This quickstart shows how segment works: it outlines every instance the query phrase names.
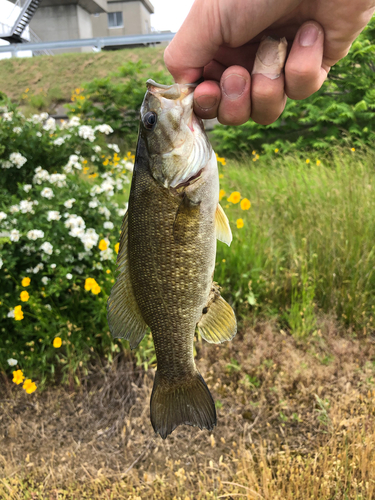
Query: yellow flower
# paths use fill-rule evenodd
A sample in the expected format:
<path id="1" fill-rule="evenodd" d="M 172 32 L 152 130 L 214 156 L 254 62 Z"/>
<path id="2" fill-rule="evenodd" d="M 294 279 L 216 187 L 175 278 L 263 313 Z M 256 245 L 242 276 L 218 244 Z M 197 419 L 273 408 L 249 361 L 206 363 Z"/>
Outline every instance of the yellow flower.
<path id="1" fill-rule="evenodd" d="M 13 377 L 12 381 L 18 385 L 21 384 L 25 377 L 24 376 L 22 370 L 16 370 L 18 371 L 13 371 Z"/>
<path id="2" fill-rule="evenodd" d="M 22 291 L 20 295 L 20 297 L 21 301 L 26 302 L 29 300 L 29 293 L 26 291 Z"/>
<path id="3" fill-rule="evenodd" d="M 107 158 L 103 163 L 104 166 L 107 166 L 109 164 L 109 160 Z"/>
<path id="4" fill-rule="evenodd" d="M 95 173 L 89 175 L 88 177 L 91 178 L 96 178 L 98 175 L 99 174 L 95 172 Z"/>
<path id="5" fill-rule="evenodd" d="M 14 308 L 14 316 L 16 321 L 22 320 L 24 317 L 21 304 L 19 305 Z"/>
<path id="6" fill-rule="evenodd" d="M 353 147 L 351 149 L 352 152 L 355 152 L 356 149 Z"/>
<path id="7" fill-rule="evenodd" d="M 102 239 L 99 243 L 98 248 L 102 251 L 106 250 L 108 248 L 108 244 L 105 239 Z"/>
<path id="8" fill-rule="evenodd" d="M 55 337 L 53 341 L 53 347 L 56 348 L 60 348 L 62 344 L 62 341 L 60 337 Z"/>
<path id="9" fill-rule="evenodd" d="M 84 286 L 87 291 L 91 290 L 94 285 L 96 284 L 96 280 L 92 278 L 86 278 L 85 282 L 85 286 Z"/>
<path id="10" fill-rule="evenodd" d="M 243 227 L 244 227 L 244 222 L 242 218 L 238 219 L 237 218 L 236 224 L 237 222 L 237 228 L 239 229 Z"/>
<path id="11" fill-rule="evenodd" d="M 321 163 L 321 161 L 319 160 L 318 161 L 317 159 L 316 164 L 318 167 Z"/>
<path id="12" fill-rule="evenodd" d="M 222 262 L 225 263 L 226 261 L 226 259 L 222 259 Z"/>
<path id="13" fill-rule="evenodd" d="M 240 193 L 237 191 L 233 192 L 232 192 L 228 199 L 228 201 L 234 204 L 236 204 L 240 202 L 241 197 Z"/>
<path id="14" fill-rule="evenodd" d="M 256 151 L 254 149 L 252 152 L 252 155 L 255 155 L 256 153 Z"/>
<path id="15" fill-rule="evenodd" d="M 246 198 L 245 198 L 241 201 L 240 205 L 242 210 L 248 210 L 251 206 L 251 202 Z"/>
<path id="16" fill-rule="evenodd" d="M 222 174 L 219 174 L 219 179 L 223 179 L 224 178 L 224 174 L 220 173 Z"/>
<path id="17" fill-rule="evenodd" d="M 219 201 L 223 200 L 222 199 L 225 195 L 226 194 L 224 190 L 222 188 L 219 193 Z"/>
<path id="18" fill-rule="evenodd" d="M 276 153 L 280 152 L 279 151 L 279 149 L 277 148 L 273 151 Z"/>
<path id="19" fill-rule="evenodd" d="M 97 295 L 101 292 L 101 288 L 96 282 L 95 284 L 92 288 L 91 290 L 93 294 Z"/>
<path id="20" fill-rule="evenodd" d="M 114 246 L 116 254 L 118 254 L 119 250 L 119 243 L 116 243 L 115 248 Z"/>
<path id="21" fill-rule="evenodd" d="M 108 268 L 106 271 L 107 274 L 110 274 L 111 272 L 110 268 L 109 270 Z"/>
<path id="22" fill-rule="evenodd" d="M 23 389 L 25 389 L 26 393 L 29 394 L 33 393 L 36 389 L 37 387 L 35 383 L 36 382 L 32 382 L 31 379 L 26 379 L 23 385 Z"/>
<path id="23" fill-rule="evenodd" d="M 306 164 L 309 164 L 310 163 L 310 159 L 306 159 Z"/>
<path id="24" fill-rule="evenodd" d="M 26 277 L 22 279 L 22 286 L 25 287 L 29 286 L 30 285 L 30 281 L 31 281 L 29 277 Z"/>

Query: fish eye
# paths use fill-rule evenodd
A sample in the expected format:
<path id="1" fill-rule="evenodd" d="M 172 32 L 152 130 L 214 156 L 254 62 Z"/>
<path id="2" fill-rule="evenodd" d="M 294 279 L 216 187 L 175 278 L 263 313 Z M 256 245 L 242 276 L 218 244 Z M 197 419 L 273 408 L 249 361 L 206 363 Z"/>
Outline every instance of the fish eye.
<path id="1" fill-rule="evenodd" d="M 156 126 L 157 120 L 157 114 L 154 112 L 150 111 L 146 113 L 143 118 L 143 123 L 146 129 L 151 130 Z"/>

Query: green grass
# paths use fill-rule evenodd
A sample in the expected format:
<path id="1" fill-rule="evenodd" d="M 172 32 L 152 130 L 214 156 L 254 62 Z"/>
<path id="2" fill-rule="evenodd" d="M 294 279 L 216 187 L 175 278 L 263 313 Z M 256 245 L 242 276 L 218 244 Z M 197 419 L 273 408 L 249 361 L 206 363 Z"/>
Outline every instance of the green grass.
<path id="1" fill-rule="evenodd" d="M 59 104 L 70 101 L 73 89 L 81 87 L 84 83 L 94 79 L 106 77 L 127 61 L 135 62 L 141 59 L 144 63 L 152 65 L 153 72 L 164 69 L 163 57 L 164 47 L 147 47 L 141 48 L 127 49 L 115 51 L 103 51 L 99 53 L 70 53 L 52 56 L 42 56 L 31 58 L 15 58 L 0 60 L 0 90 L 14 101 L 20 101 L 25 112 L 47 111 L 52 112 L 54 107 Z M 147 68 L 144 75 L 147 77 Z"/>
<path id="2" fill-rule="evenodd" d="M 299 336 L 306 336 L 315 329 L 315 315 L 319 310 L 334 314 L 357 332 L 368 333 L 373 330 L 373 315 L 375 306 L 374 245 L 375 223 L 375 175 L 373 167 L 375 156 L 373 152 L 357 153 L 350 150 L 336 152 L 329 161 L 322 158 L 319 165 L 292 156 L 261 159 L 257 161 L 231 162 L 220 169 L 224 176 L 221 182 L 226 195 L 221 202 L 230 220 L 235 238 L 230 248 L 219 243 L 215 278 L 235 303 L 245 308 L 277 316 Z M 253 203 L 249 211 L 242 211 L 239 204 L 228 203 L 227 198 L 232 191 L 238 191 Z M 244 227 L 237 230 L 235 221 L 243 217 Z"/>

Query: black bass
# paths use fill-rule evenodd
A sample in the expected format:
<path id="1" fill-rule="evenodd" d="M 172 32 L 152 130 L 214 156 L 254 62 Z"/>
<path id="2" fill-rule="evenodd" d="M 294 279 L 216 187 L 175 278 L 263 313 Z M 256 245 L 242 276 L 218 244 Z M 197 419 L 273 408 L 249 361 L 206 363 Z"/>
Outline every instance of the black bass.
<path id="1" fill-rule="evenodd" d="M 230 245 L 232 236 L 228 220 L 219 204 L 219 183 L 216 157 L 205 133 L 202 122 L 193 112 L 193 95 L 195 84 L 160 85 L 149 79 L 141 110 L 139 135 L 128 209 L 123 221 L 117 262 L 119 275 L 108 300 L 108 321 L 112 336 L 129 340 L 132 350 L 140 343 L 146 332 L 147 326 L 151 328 L 157 359 L 157 369 L 150 404 L 151 422 L 156 433 L 165 438 L 181 423 L 212 430 L 217 421 L 214 401 L 205 382 L 196 367 L 193 354 L 193 340 L 197 328 L 204 340 L 213 344 L 231 340 L 237 332 L 236 318 L 230 305 L 220 296 L 219 287 L 213 281 L 217 239 Z"/>

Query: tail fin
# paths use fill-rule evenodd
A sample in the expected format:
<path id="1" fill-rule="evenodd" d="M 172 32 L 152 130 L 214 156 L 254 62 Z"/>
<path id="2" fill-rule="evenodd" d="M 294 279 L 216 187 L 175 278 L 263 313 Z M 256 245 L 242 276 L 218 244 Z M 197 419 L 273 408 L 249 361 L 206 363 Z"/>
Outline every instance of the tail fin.
<path id="1" fill-rule="evenodd" d="M 160 374 L 156 372 L 155 380 L 151 397 L 150 409 L 151 415 L 151 422 L 154 429 L 164 440 L 178 426 L 182 424 L 197 426 L 201 429 L 205 428 L 209 430 L 213 429 L 217 422 L 215 406 L 213 399 L 205 382 L 201 375 L 197 371 L 189 380 L 177 385 L 172 385 L 162 380 Z"/>

